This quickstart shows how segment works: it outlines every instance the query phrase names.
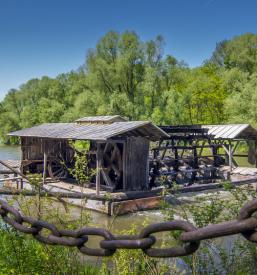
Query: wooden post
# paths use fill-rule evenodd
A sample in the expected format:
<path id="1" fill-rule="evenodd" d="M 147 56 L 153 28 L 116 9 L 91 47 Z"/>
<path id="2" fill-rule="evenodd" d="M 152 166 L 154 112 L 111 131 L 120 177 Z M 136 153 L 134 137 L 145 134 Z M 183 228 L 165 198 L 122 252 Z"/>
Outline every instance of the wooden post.
<path id="1" fill-rule="evenodd" d="M 196 146 L 192 146 L 193 152 L 193 167 L 194 169 L 198 169 L 199 168 L 198 163 L 198 159 L 197 150 Z"/>
<path id="2" fill-rule="evenodd" d="M 229 165 L 229 156 L 230 152 L 229 154 L 229 148 L 227 144 L 222 144 L 222 146 L 225 152 L 225 164 L 228 165 Z"/>
<path id="3" fill-rule="evenodd" d="M 202 147 L 201 147 L 198 155 L 199 157 L 202 156 L 203 150 L 206 143 L 206 141 L 203 141 L 202 143 Z"/>
<path id="4" fill-rule="evenodd" d="M 173 151 L 174 149 L 174 158 L 175 156 L 174 165 L 174 171 L 178 171 L 179 169 L 179 158 L 178 151 L 176 147 L 174 147 Z"/>
<path id="5" fill-rule="evenodd" d="M 47 154 L 44 149 L 44 156 L 43 171 L 43 184 L 45 184 L 47 171 Z"/>
<path id="6" fill-rule="evenodd" d="M 21 177 L 20 182 L 20 189 L 23 189 L 23 179 Z"/>
<path id="7" fill-rule="evenodd" d="M 96 195 L 99 195 L 100 193 L 100 185 L 101 169 L 100 152 L 100 143 L 97 143 L 97 147 L 96 160 Z"/>
<path id="8" fill-rule="evenodd" d="M 255 166 L 257 169 L 257 141 L 255 141 Z M 256 187 L 257 189 L 257 185 L 256 183 Z"/>
<path id="9" fill-rule="evenodd" d="M 127 147 L 127 141 L 123 143 L 122 159 L 123 164 L 122 162 L 123 178 L 123 189 L 125 190 L 127 186 L 127 178 L 126 163 Z"/>
<path id="10" fill-rule="evenodd" d="M 229 168 L 231 172 L 232 170 L 232 164 L 233 166 L 232 159 L 233 155 L 231 141 L 229 144 Z"/>
<path id="11" fill-rule="evenodd" d="M 211 145 L 213 157 L 214 162 L 214 166 L 216 167 L 219 166 L 217 159 L 218 151 L 217 145 L 216 147 L 214 144 Z"/>

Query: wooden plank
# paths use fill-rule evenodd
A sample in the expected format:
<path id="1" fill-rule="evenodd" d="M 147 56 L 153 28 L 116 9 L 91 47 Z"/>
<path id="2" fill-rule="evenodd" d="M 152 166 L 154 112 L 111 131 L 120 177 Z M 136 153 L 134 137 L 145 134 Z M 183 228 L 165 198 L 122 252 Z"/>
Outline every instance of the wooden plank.
<path id="1" fill-rule="evenodd" d="M 15 176 L 17 177 L 12 177 L 0 178 L 0 182 L 2 182 L 10 180 L 10 181 L 19 180 L 22 178 L 20 177 Z"/>
<path id="2" fill-rule="evenodd" d="M 125 190 L 140 190 L 144 189 L 148 187 L 149 173 L 148 159 L 149 151 L 149 142 L 146 138 L 138 137 L 132 137 L 127 139 L 126 150 L 126 185 Z"/>

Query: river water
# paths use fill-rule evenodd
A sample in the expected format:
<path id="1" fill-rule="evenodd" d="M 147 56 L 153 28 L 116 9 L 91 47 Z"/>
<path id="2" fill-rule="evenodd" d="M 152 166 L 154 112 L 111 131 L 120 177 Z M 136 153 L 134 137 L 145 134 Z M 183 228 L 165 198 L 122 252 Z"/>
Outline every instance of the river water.
<path id="1" fill-rule="evenodd" d="M 96 225 L 102 226 L 109 229 L 111 225 L 116 230 L 121 230 L 128 229 L 133 224 L 134 224 L 140 227 L 145 220 L 149 223 L 157 222 L 163 220 L 163 216 L 159 210 L 143 211 L 131 214 L 120 216 L 114 218 L 94 211 L 86 210 L 90 212 L 92 218 L 92 222 Z M 20 146 L 12 146 L 0 145 L 0 160 L 19 160 L 21 155 Z"/>

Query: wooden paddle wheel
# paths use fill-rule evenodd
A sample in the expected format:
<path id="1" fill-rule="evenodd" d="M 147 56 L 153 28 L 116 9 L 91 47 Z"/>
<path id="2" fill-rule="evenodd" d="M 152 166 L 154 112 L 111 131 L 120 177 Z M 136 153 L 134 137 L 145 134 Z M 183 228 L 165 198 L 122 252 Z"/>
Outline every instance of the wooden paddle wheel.
<path id="1" fill-rule="evenodd" d="M 48 157 L 47 167 L 48 173 L 51 178 L 56 180 L 63 179 L 69 177 L 71 177 L 71 174 L 69 170 L 73 168 L 75 163 L 75 151 L 71 148 L 67 148 L 67 150 L 63 152 L 64 151 L 59 152 L 55 155 L 51 156 Z"/>
<path id="2" fill-rule="evenodd" d="M 122 187 L 123 166 L 122 163 L 122 154 L 123 144 L 113 143 L 108 142 L 105 144 L 101 145 L 101 148 L 103 148 L 103 152 L 102 157 L 100 160 L 101 164 L 102 162 L 102 167 L 101 172 L 103 179 L 107 187 L 114 190 L 115 189 L 121 189 Z"/>
<path id="3" fill-rule="evenodd" d="M 204 129 L 197 125 L 187 126 L 159 126 L 171 136 L 166 139 L 157 142 L 152 150 L 150 161 L 150 185 L 154 187 L 159 178 L 169 186 L 172 186 L 173 182 L 181 184 L 190 185 L 197 181 L 202 182 L 216 180 L 219 176 L 217 167 L 224 163 L 224 161 L 222 157 L 218 155 L 217 151 L 221 146 L 220 144 L 216 144 L 207 133 L 207 129 Z"/>

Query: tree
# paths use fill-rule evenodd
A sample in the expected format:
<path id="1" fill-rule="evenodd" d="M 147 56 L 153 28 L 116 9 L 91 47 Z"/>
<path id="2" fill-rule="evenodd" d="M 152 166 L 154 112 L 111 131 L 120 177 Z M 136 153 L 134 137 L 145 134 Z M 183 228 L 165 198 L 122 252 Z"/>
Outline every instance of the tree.
<path id="1" fill-rule="evenodd" d="M 218 43 L 212 57 L 200 67 L 190 68 L 182 61 L 177 60 L 172 54 L 164 55 L 164 39 L 160 35 L 153 39 L 144 42 L 134 31 L 128 31 L 121 33 L 110 31 L 100 39 L 95 48 L 89 50 L 84 65 L 75 71 L 59 75 L 55 78 L 43 77 L 39 79 L 32 79 L 15 90 L 10 90 L 0 105 L 0 137 L 2 142 L 11 142 L 6 135 L 8 132 L 46 122 L 70 122 L 80 117 L 87 116 L 117 114 L 136 120 L 150 120 L 158 124 L 181 124 L 237 122 L 250 122 L 257 125 L 255 110 L 257 55 L 257 35 L 249 33 Z"/>
<path id="2" fill-rule="evenodd" d="M 236 36 L 230 40 L 225 40 L 217 44 L 216 48 L 210 60 L 210 61 L 219 66 L 223 67 L 223 66 L 227 69 L 237 68 L 241 70 L 250 74 L 256 72 L 257 68 L 257 34 L 247 33 L 240 36 Z"/>
<path id="3" fill-rule="evenodd" d="M 244 85 L 239 85 L 238 90 L 234 92 L 231 96 L 226 99 L 225 109 L 228 114 L 228 118 L 229 122 L 238 123 L 250 123 L 257 126 L 257 73 L 250 75 L 250 78 L 245 81 Z"/>

